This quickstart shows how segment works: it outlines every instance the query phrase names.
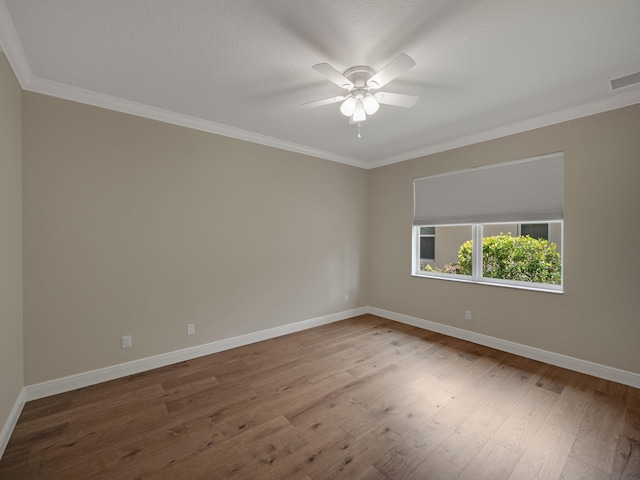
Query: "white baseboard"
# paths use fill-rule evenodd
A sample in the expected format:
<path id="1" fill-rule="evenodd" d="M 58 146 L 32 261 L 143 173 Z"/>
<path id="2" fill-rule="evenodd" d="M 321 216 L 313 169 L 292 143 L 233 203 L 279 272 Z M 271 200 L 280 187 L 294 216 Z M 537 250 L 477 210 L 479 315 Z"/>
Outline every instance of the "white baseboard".
<path id="1" fill-rule="evenodd" d="M 640 374 L 615 368 L 521 344 L 458 328 L 410 316 L 373 307 L 368 307 L 367 312 L 371 314 L 417 327 L 475 343 L 546 363 L 634 387 L 640 389 Z"/>
<path id="2" fill-rule="evenodd" d="M 65 392 L 180 362 L 296 332 L 366 314 L 372 314 L 409 325 L 443 334 L 561 367 L 634 387 L 640 389 L 640 374 L 611 367 L 474 332 L 374 307 L 362 307 L 247 334 L 181 350 L 158 355 L 27 386 L 22 389 L 9 416 L 0 432 L 0 459 L 4 452 L 26 401 L 33 400 Z"/>
<path id="3" fill-rule="evenodd" d="M 38 399 L 115 379 L 153 369 L 246 345 L 346 319 L 367 313 L 367 307 L 358 308 L 268 329 L 167 353 L 128 362 L 31 385 L 25 387 L 27 401 Z"/>
<path id="4" fill-rule="evenodd" d="M 25 389 L 22 388 L 8 417 L 0 433 L 0 457 L 1 459 L 7 446 L 12 433 L 16 425 L 25 403 Z"/>
<path id="5" fill-rule="evenodd" d="M 153 369 L 269 339 L 346 319 L 368 313 L 410 325 L 490 347 L 503 351 L 634 387 L 640 389 L 640 374 L 611 367 L 474 332 L 374 307 L 358 308 L 230 338 L 214 342 L 77 374 L 32 385 L 26 386 L 21 395 L 21 402 L 33 400 L 96 384 Z M 2 433 L 10 426 L 9 420 Z"/>

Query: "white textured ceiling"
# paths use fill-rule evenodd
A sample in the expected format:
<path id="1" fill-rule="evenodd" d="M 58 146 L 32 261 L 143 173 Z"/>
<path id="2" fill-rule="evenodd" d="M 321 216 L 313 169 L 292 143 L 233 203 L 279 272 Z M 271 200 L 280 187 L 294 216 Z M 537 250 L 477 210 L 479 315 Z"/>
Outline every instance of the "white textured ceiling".
<path id="1" fill-rule="evenodd" d="M 611 79 L 640 71 L 640 0 L 313 0 L 0 0 L 0 48 L 6 52 L 23 88 L 309 154 L 367 168 L 639 102 L 640 85 L 611 90 Z M 358 64 L 380 69 L 401 52 L 414 58 L 417 65 L 384 87 L 385 91 L 415 95 L 421 98 L 412 110 L 384 105 L 362 125 L 362 140 L 335 104 L 308 110 L 300 104 L 338 95 L 343 91 L 310 68 L 325 61 L 341 71 Z"/>

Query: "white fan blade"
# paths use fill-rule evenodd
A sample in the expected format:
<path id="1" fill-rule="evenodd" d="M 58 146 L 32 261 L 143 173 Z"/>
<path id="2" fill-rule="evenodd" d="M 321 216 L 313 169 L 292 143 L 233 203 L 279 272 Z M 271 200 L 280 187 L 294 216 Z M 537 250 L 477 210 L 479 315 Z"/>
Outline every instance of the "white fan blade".
<path id="1" fill-rule="evenodd" d="M 320 63 L 322 64 L 317 64 L 312 67 L 315 70 L 326 77 L 331 81 L 337 85 L 341 87 L 349 90 L 354 87 L 354 84 L 345 77 L 333 67 L 326 63 Z"/>
<path id="2" fill-rule="evenodd" d="M 415 96 L 402 94 L 383 92 L 378 92 L 374 96 L 375 98 L 380 104 L 384 104 L 402 107 L 409 108 L 413 107 L 420 97 Z"/>
<path id="3" fill-rule="evenodd" d="M 380 88 L 394 79 L 403 72 L 413 67 L 416 63 L 412 58 L 402 52 L 393 60 L 373 76 L 367 83 L 370 88 L 375 89 Z"/>
<path id="4" fill-rule="evenodd" d="M 304 108 L 313 108 L 321 106 L 340 102 L 341 101 L 346 99 L 346 96 L 337 96 L 330 98 L 326 99 L 307 103 L 300 105 Z"/>

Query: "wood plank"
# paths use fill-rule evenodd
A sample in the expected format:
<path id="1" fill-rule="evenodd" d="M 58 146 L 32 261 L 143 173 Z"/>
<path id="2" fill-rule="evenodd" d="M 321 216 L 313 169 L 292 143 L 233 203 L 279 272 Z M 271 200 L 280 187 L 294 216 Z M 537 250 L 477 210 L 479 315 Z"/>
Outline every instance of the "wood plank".
<path id="1" fill-rule="evenodd" d="M 35 480 L 42 477 L 39 476 L 41 461 L 30 463 L 22 463 L 11 465 L 0 465 L 0 479 L 13 480 Z"/>
<path id="2" fill-rule="evenodd" d="M 516 467 L 509 478 L 509 480 L 549 480 L 558 479 L 563 471 L 573 444 L 575 440 L 575 436 L 555 426 L 548 424 L 543 424 L 532 442 L 527 448 Z"/>
<path id="3" fill-rule="evenodd" d="M 432 480 L 453 480 L 458 478 L 462 470 L 462 469 L 445 458 L 436 452 L 435 452 L 430 455 L 410 473 L 406 480 L 423 480 L 427 479 Z"/>
<path id="4" fill-rule="evenodd" d="M 363 435 L 358 439 L 354 440 L 349 443 L 350 449 L 345 455 L 338 458 L 320 475 L 314 477 L 330 480 L 351 480 L 364 470 L 370 466 L 382 456 L 387 451 L 401 440 L 401 436 L 387 428 L 375 428 Z"/>
<path id="5" fill-rule="evenodd" d="M 340 400 L 317 404 L 310 408 L 303 409 L 286 415 L 290 422 L 296 426 L 301 425 L 316 426 L 333 424 L 339 426 L 343 424 L 345 418 L 349 419 L 366 415 L 366 409 L 349 398 L 341 398 Z"/>
<path id="6" fill-rule="evenodd" d="M 613 468 L 612 478 L 622 480 L 635 480 L 640 479 L 640 441 L 629 438 L 621 435 L 618 440 Z"/>
<path id="7" fill-rule="evenodd" d="M 449 402 L 434 415 L 434 420 L 455 429 L 459 427 L 471 417 L 475 411 L 479 409 L 488 399 L 496 394 L 507 380 L 511 372 L 498 365 L 481 377 L 475 380 L 463 391 Z"/>
<path id="8" fill-rule="evenodd" d="M 230 438 L 221 443 L 213 445 L 166 465 L 160 470 L 143 475 L 141 478 L 169 478 L 177 480 L 192 480 L 202 478 L 210 478 L 214 474 L 220 478 L 260 478 L 280 457 L 276 449 L 269 443 L 268 437 L 291 425 L 284 417 L 278 417 Z"/>
<path id="9" fill-rule="evenodd" d="M 509 361 L 503 362 L 500 366 L 501 370 L 500 375 L 507 378 L 500 386 L 500 394 L 489 396 L 485 405 L 495 410 L 509 414 L 514 410 L 519 403 L 531 390 L 534 386 L 552 367 L 543 363 L 521 357 L 517 357 Z"/>
<path id="10" fill-rule="evenodd" d="M 575 458 L 607 474 L 611 474 L 618 438 L 626 403 L 625 399 L 617 395 L 609 395 L 595 391 L 576 437 L 571 454 Z"/>
<path id="11" fill-rule="evenodd" d="M 528 395 L 519 402 L 517 407 L 506 419 L 492 437 L 493 441 L 518 454 L 522 455 L 536 435 L 544 420 L 560 395 L 552 391 L 537 386 L 532 389 Z"/>
<path id="12" fill-rule="evenodd" d="M 454 432 L 451 428 L 435 421 L 427 421 L 418 428 L 413 430 L 397 445 L 392 448 L 378 461 L 374 465 L 378 470 L 390 478 L 401 480 L 409 476 L 414 469 L 419 465 L 448 437 Z"/>
<path id="13" fill-rule="evenodd" d="M 564 469 L 560 477 L 560 480 L 611 480 L 611 475 L 604 472 L 592 466 L 578 460 L 571 456 L 570 455 Z"/>
<path id="14" fill-rule="evenodd" d="M 636 411 L 640 411 L 640 389 L 638 388 L 628 387 L 627 403 L 627 407 L 631 409 Z"/>
<path id="15" fill-rule="evenodd" d="M 242 401 L 256 398 L 257 394 L 248 386 L 244 385 L 222 386 L 218 385 L 196 393 L 174 400 L 170 400 L 165 403 L 169 413 L 174 416 L 183 414 L 188 411 L 192 415 L 201 416 L 199 415 L 212 410 L 214 411 L 222 408 Z"/>
<path id="16" fill-rule="evenodd" d="M 640 441 L 640 410 L 634 410 L 627 408 L 624 413 L 620 430 L 620 435 L 624 436 L 632 440 Z"/>
<path id="17" fill-rule="evenodd" d="M 113 380 L 96 385 L 86 387 L 70 392 L 59 394 L 62 396 L 70 395 L 72 399 L 72 407 L 76 408 L 93 405 L 101 405 L 117 402 L 117 399 L 122 396 L 127 397 L 132 396 L 143 395 L 147 392 L 152 391 L 163 381 L 178 377 L 189 372 L 189 366 L 185 361 L 175 364 Z"/>
<path id="18" fill-rule="evenodd" d="M 353 480 L 388 480 L 388 477 L 387 477 L 374 467 L 371 465 L 367 465 L 361 472 L 357 473 Z"/>
<path id="19" fill-rule="evenodd" d="M 303 411 L 325 403 L 356 384 L 352 376 L 346 373 L 340 373 L 329 379 L 313 384 L 306 384 L 298 386 L 266 399 L 256 398 L 252 404 L 247 406 L 247 413 L 257 423 L 261 423 L 281 414 L 290 417 L 294 417 L 299 413 Z"/>
<path id="20" fill-rule="evenodd" d="M 276 448 L 283 458 L 285 458 L 299 451 L 303 448 L 310 446 L 314 448 L 325 440 L 322 438 L 335 438 L 340 437 L 345 433 L 333 422 L 323 421 L 298 425 L 291 428 L 284 429 L 270 439 L 271 444 Z"/>
<path id="21" fill-rule="evenodd" d="M 167 464 L 179 458 L 192 454 L 196 446 L 180 441 L 188 438 L 188 433 L 182 426 L 138 439 L 119 448 L 105 447 L 105 452 L 95 453 L 90 457 L 84 456 L 80 457 L 78 462 L 69 462 L 49 465 L 46 461 L 39 477 L 49 480 L 58 480 L 88 478 L 94 479 L 103 478 L 135 478 L 151 471 L 160 470 Z"/>
<path id="22" fill-rule="evenodd" d="M 26 403 L 20 417 L 23 422 L 26 422 L 40 418 L 49 416 L 53 414 L 67 410 L 72 407 L 73 396 L 60 394 L 47 397 L 29 402 Z"/>
<path id="23" fill-rule="evenodd" d="M 243 413 L 239 414 L 234 414 L 227 411 L 217 411 L 217 412 L 186 422 L 184 426 L 191 439 L 206 439 L 208 443 L 218 443 L 239 434 L 256 426 L 249 416 Z"/>
<path id="24" fill-rule="evenodd" d="M 557 367 L 553 368 L 549 368 L 541 378 L 536 383 L 536 387 L 542 388 L 556 393 L 561 394 L 568 382 L 573 377 L 574 373 L 566 369 Z"/>
<path id="25" fill-rule="evenodd" d="M 461 353 L 456 353 L 449 358 L 437 368 L 430 371 L 430 382 L 434 386 L 450 393 L 455 396 L 458 395 L 467 388 L 470 383 L 494 368 L 499 364 L 498 360 L 488 357 L 482 357 L 472 356 L 473 360 L 469 360 L 470 357 Z"/>
<path id="26" fill-rule="evenodd" d="M 288 478 L 296 478 L 307 474 L 312 478 L 324 478 L 325 472 L 337 461 L 342 461 L 349 456 L 350 446 L 353 439 L 338 428 L 331 426 L 321 430 L 315 441 L 298 449 L 293 453 L 283 458 L 260 476 L 261 480 L 278 480 Z"/>
<path id="27" fill-rule="evenodd" d="M 492 441 L 489 441 L 463 471 L 458 478 L 458 480 L 507 480 L 516 466 L 520 455 Z"/>
<path id="28" fill-rule="evenodd" d="M 55 443 L 48 444 L 43 450 L 44 454 L 41 475 L 45 476 L 63 470 L 76 463 L 80 462 L 85 458 L 99 455 L 104 449 L 106 445 L 113 447 L 121 444 L 128 440 L 127 433 L 133 431 L 144 431 L 163 424 L 167 417 L 167 413 L 164 404 L 148 405 L 112 416 L 106 417 L 99 417 L 89 420 L 85 419 L 77 424 L 72 424 L 67 434 L 59 437 Z M 37 448 L 43 448 L 42 444 Z"/>
<path id="29" fill-rule="evenodd" d="M 304 361 L 295 360 L 291 362 L 266 371 L 262 371 L 259 375 L 251 376 L 244 379 L 247 383 L 258 395 L 267 397 L 303 384 L 309 384 L 307 376 L 314 367 L 310 364 Z"/>
<path id="30" fill-rule="evenodd" d="M 507 417 L 506 413 L 497 411 L 492 408 L 483 405 L 475 412 L 440 445 L 436 452 L 443 458 L 462 469 L 466 467 L 498 429 L 503 424 Z"/>
<path id="31" fill-rule="evenodd" d="M 593 378 L 576 373 L 563 390 L 555 404 L 547 416 L 546 422 L 574 435 L 577 434 L 588 407 L 591 404 L 594 392 L 594 385 Z"/>
<path id="32" fill-rule="evenodd" d="M 158 383 L 141 388 L 134 387 L 129 391 L 123 392 L 116 396 L 106 397 L 95 403 L 83 404 L 45 416 L 25 421 L 19 421 L 11 437 L 16 439 L 31 438 L 34 433 L 51 428 L 56 425 L 62 425 L 71 421 L 80 421 L 87 418 L 94 418 L 103 415 L 107 417 L 119 411 L 126 410 L 145 402 L 157 402 L 163 391 Z"/>

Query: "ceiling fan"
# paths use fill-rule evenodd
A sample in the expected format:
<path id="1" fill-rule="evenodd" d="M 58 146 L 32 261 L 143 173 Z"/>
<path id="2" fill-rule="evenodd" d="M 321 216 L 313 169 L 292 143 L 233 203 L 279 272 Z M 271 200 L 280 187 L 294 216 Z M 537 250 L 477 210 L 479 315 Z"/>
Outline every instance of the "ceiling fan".
<path id="1" fill-rule="evenodd" d="M 418 99 L 416 96 L 376 91 L 416 64 L 412 58 L 402 52 L 382 69 L 377 72 L 367 66 L 355 66 L 348 69 L 342 74 L 333 67 L 327 63 L 321 63 L 313 66 L 312 68 L 340 87 L 348 90 L 348 94 L 303 104 L 303 108 L 311 108 L 341 102 L 340 110 L 343 115 L 350 117 L 353 123 L 359 123 L 366 120 L 367 115 L 373 115 L 379 108 L 379 104 L 385 104 L 409 108 L 414 106 Z"/>

